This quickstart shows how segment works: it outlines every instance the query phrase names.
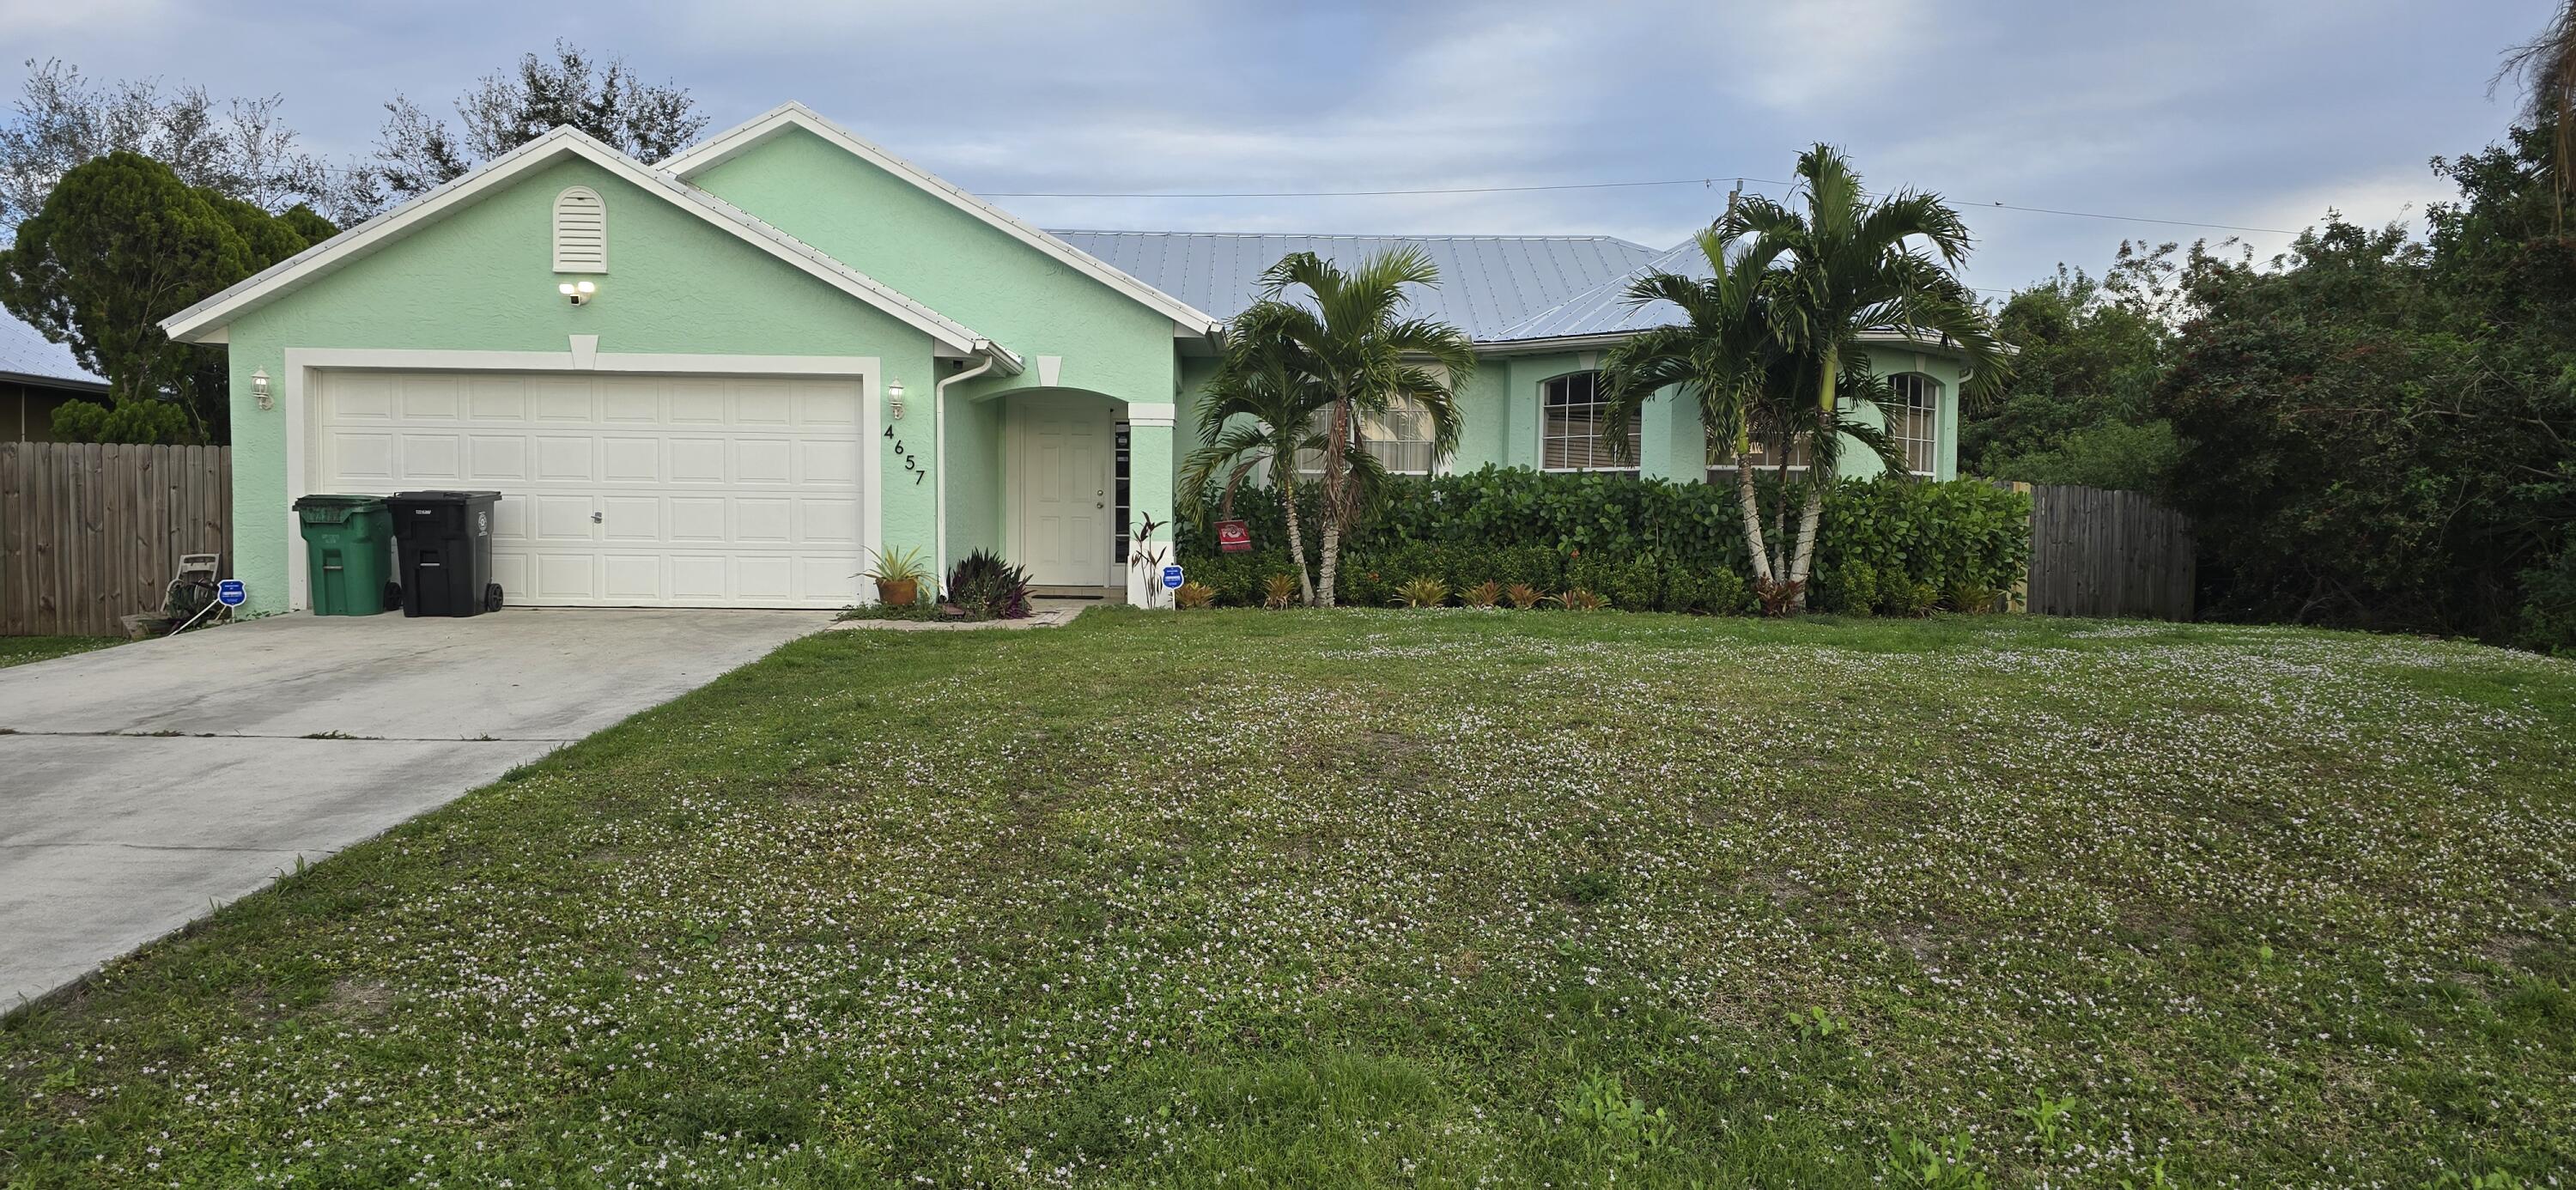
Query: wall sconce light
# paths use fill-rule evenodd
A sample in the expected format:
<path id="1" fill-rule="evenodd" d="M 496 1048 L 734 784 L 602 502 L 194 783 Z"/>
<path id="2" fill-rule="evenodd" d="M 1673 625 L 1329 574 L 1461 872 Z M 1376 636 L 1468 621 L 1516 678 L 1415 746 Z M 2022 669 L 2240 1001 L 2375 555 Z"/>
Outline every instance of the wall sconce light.
<path id="1" fill-rule="evenodd" d="M 567 282 L 558 284 L 558 293 L 566 297 L 572 306 L 582 306 L 595 295 L 596 287 L 593 282 L 585 280 L 577 283 Z"/>
<path id="2" fill-rule="evenodd" d="M 892 420 L 901 421 L 905 414 L 904 385 L 898 380 L 889 382 L 887 389 Z"/>
<path id="3" fill-rule="evenodd" d="M 251 389 L 257 408 L 261 411 L 269 411 L 274 407 L 271 392 L 271 380 L 264 369 L 255 370 L 251 378 Z"/>

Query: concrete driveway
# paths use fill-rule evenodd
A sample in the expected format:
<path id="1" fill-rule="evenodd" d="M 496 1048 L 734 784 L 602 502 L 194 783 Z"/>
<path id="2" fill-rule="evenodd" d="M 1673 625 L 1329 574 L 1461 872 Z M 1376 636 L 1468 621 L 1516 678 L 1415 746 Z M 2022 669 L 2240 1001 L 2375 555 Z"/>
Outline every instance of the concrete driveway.
<path id="1" fill-rule="evenodd" d="M 828 612 L 517 610 L 467 619 L 286 616 L 0 670 L 0 1012 L 38 996 L 271 881 L 301 858 L 316 861 L 496 778 L 506 770 L 690 690 L 830 621 Z"/>

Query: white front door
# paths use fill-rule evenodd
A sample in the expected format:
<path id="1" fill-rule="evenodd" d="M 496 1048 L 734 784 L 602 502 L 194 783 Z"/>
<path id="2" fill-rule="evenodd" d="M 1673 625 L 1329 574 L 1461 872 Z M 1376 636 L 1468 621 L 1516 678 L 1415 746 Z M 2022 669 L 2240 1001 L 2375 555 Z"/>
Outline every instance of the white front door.
<path id="1" fill-rule="evenodd" d="M 1110 584 L 1111 416 L 1105 402 L 1033 398 L 1018 410 L 1014 481 L 1017 557 L 1008 560 L 1025 566 L 1034 585 L 1103 587 Z"/>
<path id="2" fill-rule="evenodd" d="M 850 379 L 646 374 L 348 371 L 320 375 L 313 491 L 372 494 L 421 489 L 500 490 L 494 534 L 494 575 L 513 606 L 841 607 L 858 599 L 863 521 L 861 385 Z"/>

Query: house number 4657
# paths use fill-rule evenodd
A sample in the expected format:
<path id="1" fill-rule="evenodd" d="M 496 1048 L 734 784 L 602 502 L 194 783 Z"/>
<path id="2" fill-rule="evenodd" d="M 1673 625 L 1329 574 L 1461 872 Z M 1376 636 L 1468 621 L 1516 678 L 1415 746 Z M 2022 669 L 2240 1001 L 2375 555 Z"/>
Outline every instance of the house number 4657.
<path id="1" fill-rule="evenodd" d="M 921 467 L 916 457 L 906 450 L 903 441 L 896 437 L 893 427 L 889 426 L 884 430 L 882 435 L 890 444 L 890 448 L 896 456 L 901 459 L 905 470 L 914 474 L 916 486 L 920 484 L 926 476 L 926 469 Z"/>

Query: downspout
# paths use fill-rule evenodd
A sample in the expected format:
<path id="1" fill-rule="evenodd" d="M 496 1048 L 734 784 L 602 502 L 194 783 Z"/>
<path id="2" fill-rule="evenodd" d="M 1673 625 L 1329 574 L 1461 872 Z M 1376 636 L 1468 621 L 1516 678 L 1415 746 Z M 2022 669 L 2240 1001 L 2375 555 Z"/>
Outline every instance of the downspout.
<path id="1" fill-rule="evenodd" d="M 948 569 L 946 565 L 947 519 L 945 433 L 945 399 L 951 385 L 985 375 L 994 368 L 997 356 L 987 353 L 977 366 L 938 380 L 934 386 L 934 465 L 939 483 L 934 495 L 934 572 L 931 582 L 935 590 L 944 581 Z"/>

